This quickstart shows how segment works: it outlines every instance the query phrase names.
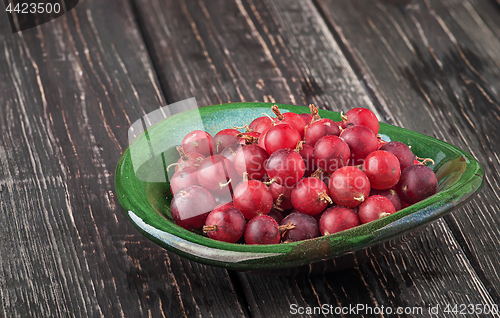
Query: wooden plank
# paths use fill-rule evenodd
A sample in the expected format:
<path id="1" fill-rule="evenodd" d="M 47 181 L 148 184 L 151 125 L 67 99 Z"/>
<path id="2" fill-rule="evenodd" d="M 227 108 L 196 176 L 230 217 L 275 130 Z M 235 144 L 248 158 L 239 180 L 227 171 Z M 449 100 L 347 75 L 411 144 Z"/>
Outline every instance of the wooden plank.
<path id="1" fill-rule="evenodd" d="M 272 101 L 301 104 L 312 102 L 329 109 L 340 110 L 356 106 L 368 107 L 377 111 L 383 120 L 390 121 L 394 115 L 386 111 L 387 105 L 373 106 L 362 85 L 311 2 L 267 1 L 157 1 L 135 0 L 135 7 L 162 84 L 174 101 L 195 96 L 201 105 L 244 100 Z M 249 311 L 257 317 L 289 315 L 292 304 L 299 306 L 344 305 L 363 303 L 373 306 L 397 306 L 412 304 L 428 310 L 429 306 L 477 301 L 491 303 L 491 299 L 445 222 L 440 220 L 425 231 L 423 235 L 389 254 L 387 258 L 352 269 L 323 276 L 271 277 L 242 274 L 237 275 L 248 302 Z M 458 285 L 463 293 L 451 293 Z"/>
<path id="2" fill-rule="evenodd" d="M 121 210 L 115 197 L 113 184 L 114 170 L 121 154 L 127 145 L 127 128 L 131 123 L 166 103 L 127 1 L 89 1 L 83 1 L 67 15 L 37 28 L 11 35 L 5 22 L 1 20 L 0 45 L 0 122 L 0 221 L 2 225 L 0 245 L 0 317 L 130 317 L 245 316 L 227 271 L 190 263 L 160 249 L 142 236 L 130 224 Z M 231 301 L 232 307 L 226 307 L 224 301 Z"/>
<path id="3" fill-rule="evenodd" d="M 498 126 L 500 110 L 500 60 L 500 13 L 498 6 L 490 1 L 413 1 L 409 4 L 393 5 L 363 0 L 346 2 L 317 0 L 336 36 L 375 90 L 375 97 L 385 103 L 394 115 L 395 121 L 407 128 L 431 135 L 467 150 L 481 162 L 486 174 L 484 189 L 474 201 L 445 218 L 472 265 L 496 302 L 500 301 L 498 291 L 492 287 L 500 285 L 498 273 L 500 261 L 499 253 L 491 253 L 500 247 L 499 216 L 500 207 L 498 190 L 500 182 L 499 171 L 500 164 L 498 146 L 500 142 Z"/>

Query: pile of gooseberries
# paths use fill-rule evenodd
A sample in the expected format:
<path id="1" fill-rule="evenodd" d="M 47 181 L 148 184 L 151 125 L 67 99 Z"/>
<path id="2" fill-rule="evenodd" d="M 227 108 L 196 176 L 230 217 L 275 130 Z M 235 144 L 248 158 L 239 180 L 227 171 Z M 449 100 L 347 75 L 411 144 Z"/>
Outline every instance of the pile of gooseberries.
<path id="1" fill-rule="evenodd" d="M 173 196 L 170 209 L 171 216 L 178 225 L 189 230 L 199 229 L 209 238 L 232 243 L 261 244 L 274 244 L 298 241 L 335 233 L 386 217 L 405 207 L 420 201 L 436 193 L 438 184 L 435 174 L 426 164 L 433 160 L 417 158 L 408 145 L 398 141 L 385 142 L 378 134 L 379 123 L 374 113 L 364 108 L 355 108 L 342 115 L 342 121 L 336 122 L 327 118 L 320 118 L 316 106 L 310 105 L 310 113 L 298 114 L 290 112 L 282 113 L 276 105 L 271 108 L 276 117 L 265 115 L 244 126 L 225 129 L 212 136 L 206 131 L 196 130 L 187 134 L 177 149 L 181 158 L 166 169 L 175 168 L 175 172 L 170 179 L 170 185 Z"/>

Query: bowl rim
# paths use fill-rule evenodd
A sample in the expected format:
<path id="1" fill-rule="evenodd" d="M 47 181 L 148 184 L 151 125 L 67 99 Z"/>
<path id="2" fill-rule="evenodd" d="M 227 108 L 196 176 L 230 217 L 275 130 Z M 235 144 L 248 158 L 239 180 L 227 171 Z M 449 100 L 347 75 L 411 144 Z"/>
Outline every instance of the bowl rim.
<path id="1" fill-rule="evenodd" d="M 118 200 L 127 217 L 138 230 L 152 241 L 166 249 L 187 258 L 204 264 L 238 270 L 262 270 L 294 267 L 341 256 L 387 241 L 421 227 L 429 224 L 472 198 L 483 187 L 484 171 L 478 161 L 472 156 L 459 148 L 432 137 L 380 122 L 380 135 L 396 133 L 411 135 L 432 145 L 437 145 L 457 154 L 457 158 L 463 158 L 467 165 L 460 178 L 436 194 L 428 198 L 384 218 L 340 232 L 303 241 L 268 245 L 250 245 L 217 241 L 184 229 L 160 214 L 151 206 L 146 210 L 135 204 L 130 195 L 132 180 L 124 177 L 122 171 L 130 161 L 130 146 L 144 138 L 144 132 L 135 139 L 124 151 L 115 170 L 115 189 Z M 269 108 L 277 103 L 261 103 L 240 102 L 207 106 L 173 115 L 148 128 L 160 127 L 173 118 L 188 116 L 190 112 L 197 111 L 201 114 L 233 108 Z M 280 109 L 299 113 L 310 112 L 307 107 L 278 103 Z M 320 116 L 334 120 L 340 120 L 340 113 L 319 109 Z M 311 257 L 303 258 L 300 253 L 313 249 L 319 249 Z"/>

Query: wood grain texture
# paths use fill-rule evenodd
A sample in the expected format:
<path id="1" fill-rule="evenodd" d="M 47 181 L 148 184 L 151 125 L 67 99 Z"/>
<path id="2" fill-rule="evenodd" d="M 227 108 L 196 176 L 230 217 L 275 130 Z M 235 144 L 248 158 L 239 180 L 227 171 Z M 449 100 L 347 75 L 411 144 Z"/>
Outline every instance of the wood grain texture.
<path id="1" fill-rule="evenodd" d="M 325 108 L 339 110 L 357 106 L 369 107 L 377 112 L 382 120 L 401 124 L 401 117 L 397 109 L 379 101 L 374 105 L 365 92 L 363 86 L 311 2 L 267 1 L 158 1 L 134 0 L 140 24 L 163 87 L 170 100 L 175 101 L 194 96 L 200 105 L 240 101 L 268 101 L 301 104 L 313 102 Z M 419 237 L 380 260 L 365 264 L 357 268 L 323 276 L 271 277 L 237 273 L 237 277 L 248 303 L 248 311 L 256 317 L 288 315 L 291 303 L 301 306 L 319 306 L 326 304 L 342 306 L 363 303 L 373 306 L 421 306 L 428 317 L 429 306 L 466 303 L 493 303 L 492 297 L 468 261 L 467 257 L 445 222 L 440 220 L 431 226 Z M 378 70 L 383 76 L 387 72 Z"/>
<path id="2" fill-rule="evenodd" d="M 156 247 L 130 225 L 115 198 L 113 181 L 115 168 L 119 158 L 128 143 L 127 134 L 128 125 L 148 113 L 166 104 L 127 1 L 99 1 L 85 0 L 65 16 L 37 28 L 11 35 L 2 19 L 0 38 L 0 174 L 0 221 L 2 225 L 0 245 L 0 317 L 140 317 L 245 316 L 227 271 L 191 263 Z M 231 302 L 231 307 L 221 306 L 227 301 Z"/>
<path id="3" fill-rule="evenodd" d="M 437 137 L 468 151 L 478 159 L 485 170 L 485 186 L 477 198 L 445 219 L 448 225 L 495 302 L 500 302 L 498 291 L 493 286 L 499 286 L 500 257 L 496 251 L 500 248 L 499 215 L 499 173 L 500 163 L 499 156 L 500 132 L 498 124 L 500 120 L 500 36 L 500 7 L 492 1 L 411 1 L 411 3 L 389 4 L 385 1 L 351 1 L 347 2 L 318 0 L 318 5 L 324 13 L 335 34 L 375 92 L 374 97 L 381 100 L 392 112 L 397 123 L 407 128 Z"/>

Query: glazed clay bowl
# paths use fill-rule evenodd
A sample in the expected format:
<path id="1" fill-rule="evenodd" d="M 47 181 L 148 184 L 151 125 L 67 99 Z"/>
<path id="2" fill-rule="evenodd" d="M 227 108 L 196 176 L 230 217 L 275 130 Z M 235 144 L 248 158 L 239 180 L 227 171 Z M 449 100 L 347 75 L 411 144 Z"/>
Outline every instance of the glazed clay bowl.
<path id="1" fill-rule="evenodd" d="M 179 113 L 158 122 L 144 130 L 136 129 L 136 138 L 124 152 L 117 166 L 115 178 L 116 195 L 127 217 L 140 232 L 160 246 L 190 260 L 209 265 L 234 270 L 263 273 L 291 274 L 299 271 L 320 272 L 336 270 L 354 266 L 391 249 L 406 241 L 432 222 L 452 211 L 472 198 L 482 188 L 484 172 L 481 166 L 471 155 L 456 147 L 431 137 L 381 122 L 379 133 L 385 141 L 401 141 L 410 146 L 417 157 L 434 159 L 434 165 L 429 166 L 436 173 L 439 183 L 438 193 L 424 200 L 386 217 L 339 233 L 298 242 L 270 245 L 251 245 L 227 243 L 213 240 L 195 231 L 188 231 L 175 224 L 170 214 L 169 208 L 172 197 L 165 169 L 168 164 L 176 162 L 179 156 L 175 148 L 189 131 L 201 128 L 213 135 L 222 129 L 247 124 L 263 113 L 272 115 L 270 103 L 235 103 L 210 106 Z M 280 110 L 301 113 L 310 112 L 306 107 L 278 104 Z M 340 114 L 320 109 L 319 116 L 337 121 L 341 119 Z"/>

